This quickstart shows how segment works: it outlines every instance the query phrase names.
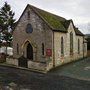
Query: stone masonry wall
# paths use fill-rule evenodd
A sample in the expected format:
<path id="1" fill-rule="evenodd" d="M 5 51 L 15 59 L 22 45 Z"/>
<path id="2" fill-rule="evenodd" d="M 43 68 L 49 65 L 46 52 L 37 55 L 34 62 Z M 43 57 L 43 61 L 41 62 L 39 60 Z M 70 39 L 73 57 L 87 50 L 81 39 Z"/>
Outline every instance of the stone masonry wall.
<path id="1" fill-rule="evenodd" d="M 27 47 L 24 47 L 25 41 L 30 41 L 30 42 L 35 49 L 34 54 L 35 52 L 35 60 L 37 61 L 48 60 L 48 57 L 46 57 L 46 50 L 47 48 L 52 49 L 52 30 L 50 30 L 50 29 L 46 24 L 33 10 L 29 8 L 28 7 L 22 16 L 13 34 L 13 54 L 14 58 L 18 58 L 19 57 L 24 53 L 25 58 L 26 56 L 26 50 L 25 48 Z M 31 24 L 33 28 L 33 32 L 28 34 L 25 30 L 26 30 L 26 27 L 29 22 Z M 45 54 L 43 57 L 42 52 L 42 43 L 46 44 L 45 45 Z M 30 18 L 28 21 L 27 16 L 27 12 L 30 11 Z M 19 45 L 19 54 L 17 54 L 17 42 Z"/>
<path id="2" fill-rule="evenodd" d="M 74 30 L 73 27 L 72 23 L 71 23 L 68 29 L 68 33 L 63 33 L 59 32 L 61 33 L 57 32 L 54 32 L 54 48 L 55 52 L 54 50 L 55 54 L 55 66 L 61 65 L 65 63 L 72 62 L 70 61 L 76 60 L 80 58 L 83 58 L 83 36 L 78 36 L 76 35 Z M 73 34 L 73 55 L 70 55 L 70 32 L 74 33 Z M 64 48 L 64 56 L 61 56 L 61 43 L 60 45 L 61 41 L 61 37 L 65 38 L 64 39 L 64 46 L 63 44 Z M 78 54 L 78 38 L 80 41 L 80 54 Z"/>

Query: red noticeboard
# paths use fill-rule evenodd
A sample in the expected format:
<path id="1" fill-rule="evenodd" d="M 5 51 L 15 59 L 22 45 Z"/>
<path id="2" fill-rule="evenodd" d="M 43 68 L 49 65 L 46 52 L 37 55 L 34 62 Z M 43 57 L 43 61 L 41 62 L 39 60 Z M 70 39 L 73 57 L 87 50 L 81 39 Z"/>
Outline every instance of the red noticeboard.
<path id="1" fill-rule="evenodd" d="M 51 56 L 52 54 L 52 50 L 50 49 L 46 49 L 46 56 Z"/>

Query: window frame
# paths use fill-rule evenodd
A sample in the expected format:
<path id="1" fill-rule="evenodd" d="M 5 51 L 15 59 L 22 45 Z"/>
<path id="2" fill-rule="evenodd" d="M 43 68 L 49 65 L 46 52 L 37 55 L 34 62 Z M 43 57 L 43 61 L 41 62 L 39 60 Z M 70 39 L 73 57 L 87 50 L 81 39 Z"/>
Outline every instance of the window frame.
<path id="1" fill-rule="evenodd" d="M 31 24 L 29 22 L 26 27 L 26 33 L 32 33 L 33 32 L 33 28 Z"/>
<path id="2" fill-rule="evenodd" d="M 73 34 L 74 33 L 70 32 L 70 55 L 73 55 Z"/>
<path id="3" fill-rule="evenodd" d="M 42 43 L 42 55 L 44 56 L 45 55 L 44 50 L 45 50 L 44 43 Z"/>
<path id="4" fill-rule="evenodd" d="M 64 56 L 64 39 L 65 38 L 61 37 L 61 56 Z"/>

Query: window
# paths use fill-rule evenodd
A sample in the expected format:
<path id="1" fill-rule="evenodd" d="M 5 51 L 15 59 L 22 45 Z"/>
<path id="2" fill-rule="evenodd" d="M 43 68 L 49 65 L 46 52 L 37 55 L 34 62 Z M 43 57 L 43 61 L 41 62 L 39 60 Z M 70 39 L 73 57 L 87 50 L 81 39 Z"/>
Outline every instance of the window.
<path id="1" fill-rule="evenodd" d="M 33 28 L 31 24 L 29 24 L 31 23 L 27 24 L 26 29 L 26 33 L 32 33 L 33 32 Z"/>
<path id="2" fill-rule="evenodd" d="M 78 54 L 80 54 L 80 40 L 78 38 Z"/>
<path id="3" fill-rule="evenodd" d="M 44 55 L 44 43 L 42 43 L 42 55 Z"/>
<path id="4" fill-rule="evenodd" d="M 30 11 L 28 11 L 27 14 L 27 19 L 30 19 Z"/>
<path id="5" fill-rule="evenodd" d="M 61 37 L 61 55 L 64 55 L 64 48 L 63 37 Z"/>
<path id="6" fill-rule="evenodd" d="M 17 43 L 17 54 L 19 54 L 19 45 Z"/>
<path id="7" fill-rule="evenodd" d="M 73 33 L 71 31 L 70 36 L 70 53 L 72 56 L 73 52 Z"/>

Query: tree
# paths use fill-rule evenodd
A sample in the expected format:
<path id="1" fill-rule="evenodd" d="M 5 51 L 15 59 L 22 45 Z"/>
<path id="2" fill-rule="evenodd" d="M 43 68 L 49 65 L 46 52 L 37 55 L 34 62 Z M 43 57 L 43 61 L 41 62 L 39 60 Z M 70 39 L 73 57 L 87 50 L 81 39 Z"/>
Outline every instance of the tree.
<path id="1" fill-rule="evenodd" d="M 4 42 L 5 40 L 6 42 L 6 55 L 7 53 L 7 44 L 12 41 L 12 32 L 14 28 L 15 21 L 14 17 L 15 13 L 11 10 L 11 7 L 6 1 L 3 7 L 1 7 L 0 12 L 0 33 L 4 34 L 3 35 Z"/>

